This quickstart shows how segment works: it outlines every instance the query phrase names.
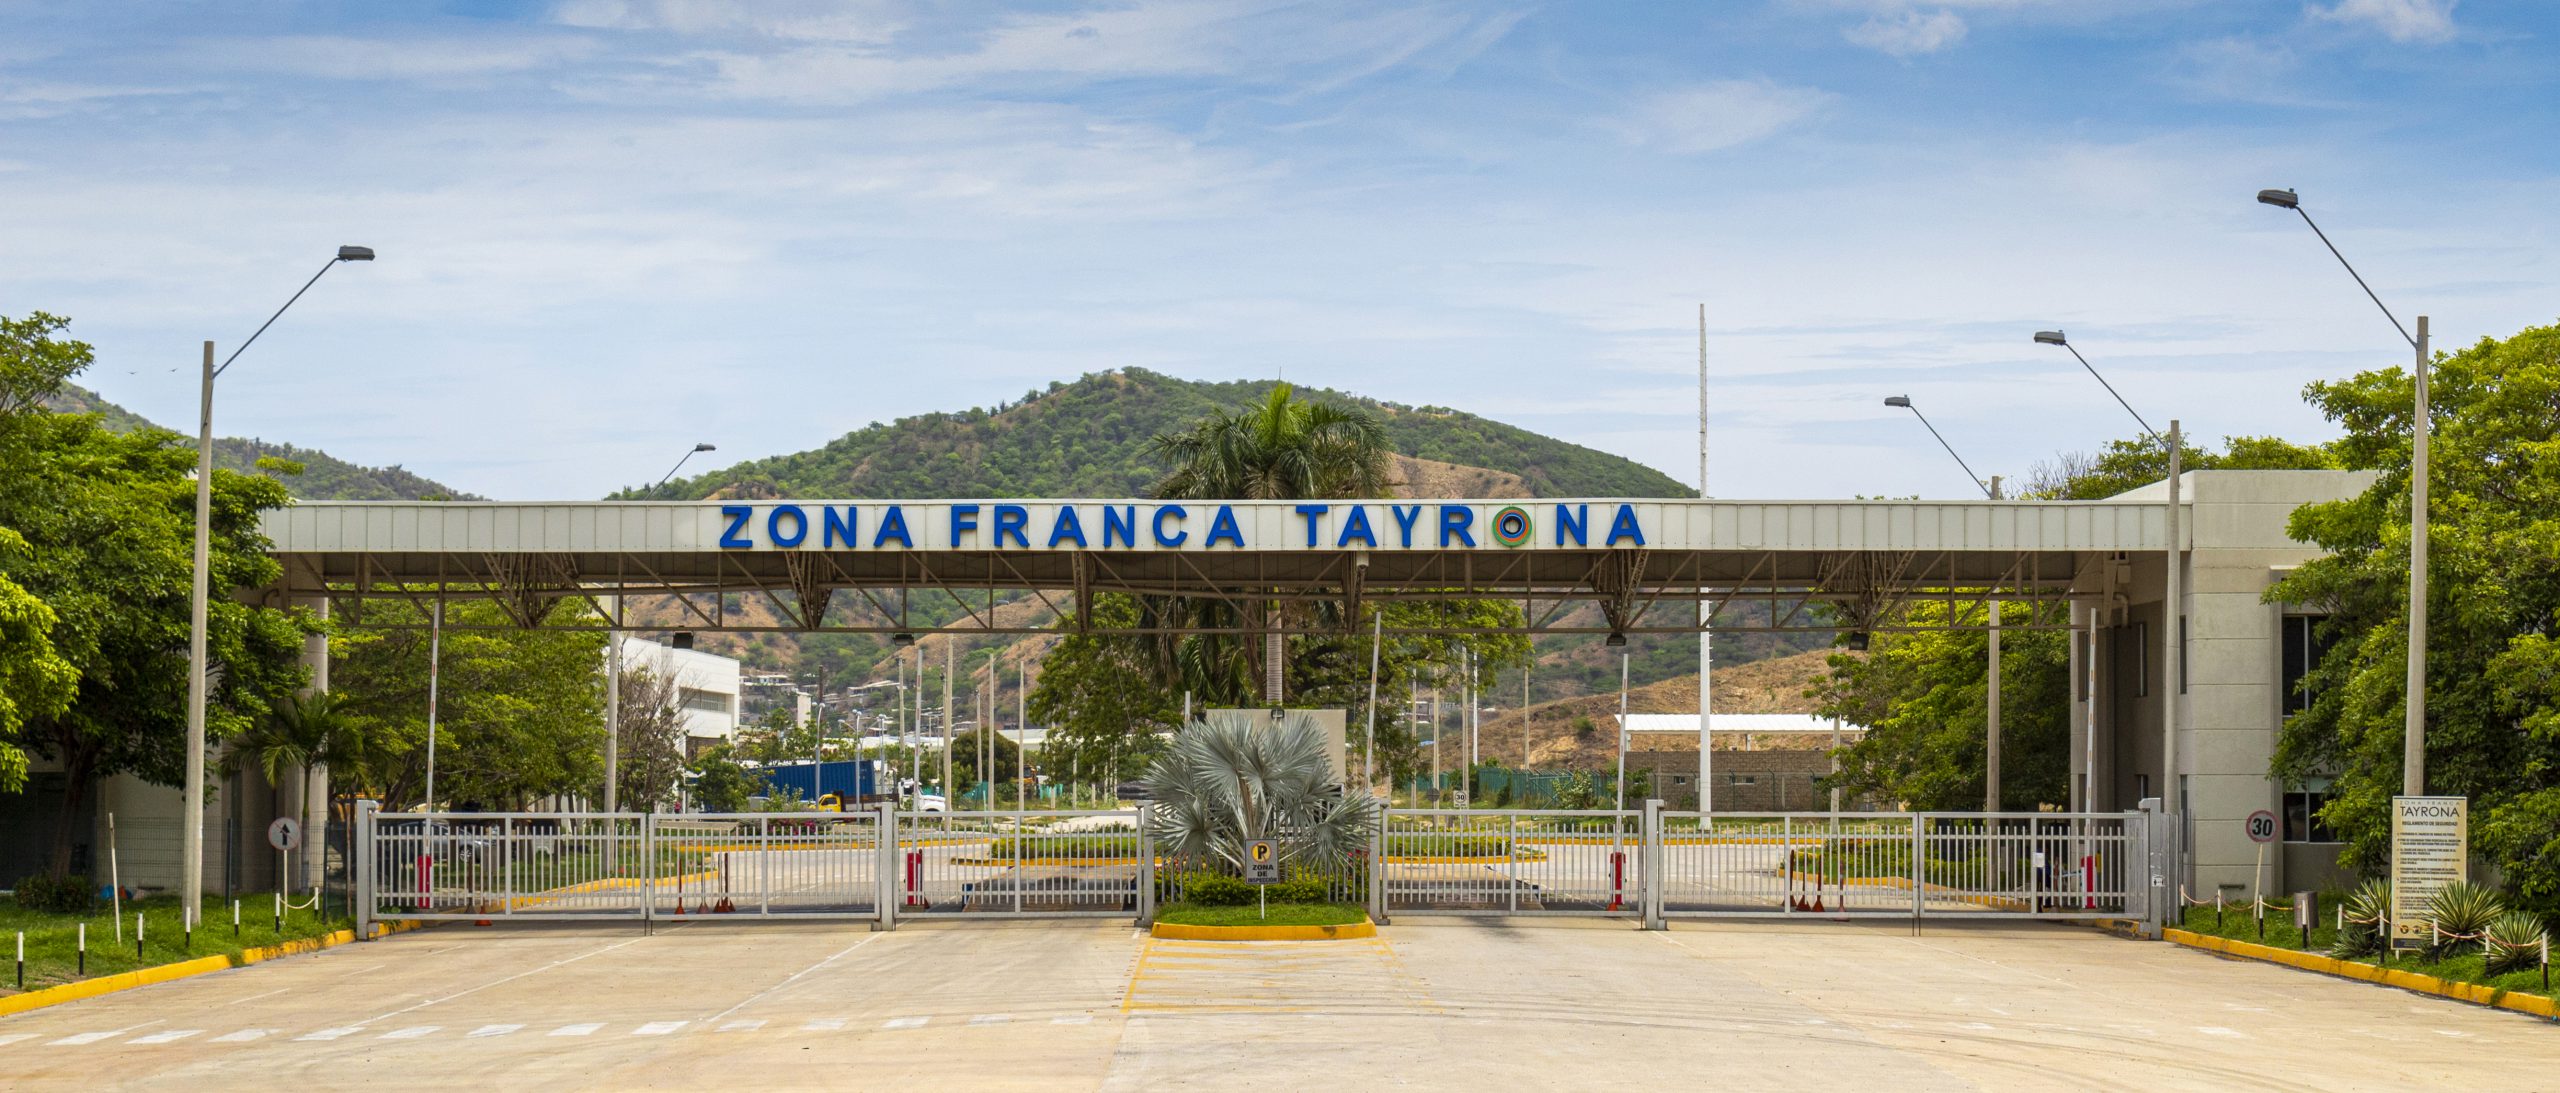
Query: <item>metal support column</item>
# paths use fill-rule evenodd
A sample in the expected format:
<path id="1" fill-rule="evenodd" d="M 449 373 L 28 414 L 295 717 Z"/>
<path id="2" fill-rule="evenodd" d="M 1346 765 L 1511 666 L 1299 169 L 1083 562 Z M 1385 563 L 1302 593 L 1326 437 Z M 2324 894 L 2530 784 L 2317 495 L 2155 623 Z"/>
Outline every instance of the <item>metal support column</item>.
<path id="1" fill-rule="evenodd" d="M 1665 841 L 1662 816 L 1664 802 L 1657 798 L 1649 798 L 1643 804 L 1639 866 L 1641 873 L 1639 884 L 1642 929 L 1667 930 L 1664 908 L 1662 877 Z"/>
<path id="2" fill-rule="evenodd" d="M 355 937 L 366 942 L 374 939 L 374 921 L 377 859 L 375 828 L 379 802 L 371 799 L 358 799 L 355 804 L 354 831 Z"/>
<path id="3" fill-rule="evenodd" d="M 896 806 L 895 801 L 883 801 L 878 806 L 875 824 L 875 908 L 877 917 L 873 928 L 878 931 L 894 931 L 897 927 L 898 882 L 900 877 L 902 854 L 897 833 Z"/>
<path id="4" fill-rule="evenodd" d="M 1136 925 L 1143 928 L 1152 924 L 1156 910 L 1157 873 L 1156 866 L 1156 853 L 1150 829 L 1153 802 L 1143 802 L 1139 805 L 1137 821 L 1138 860 L 1136 872 Z"/>

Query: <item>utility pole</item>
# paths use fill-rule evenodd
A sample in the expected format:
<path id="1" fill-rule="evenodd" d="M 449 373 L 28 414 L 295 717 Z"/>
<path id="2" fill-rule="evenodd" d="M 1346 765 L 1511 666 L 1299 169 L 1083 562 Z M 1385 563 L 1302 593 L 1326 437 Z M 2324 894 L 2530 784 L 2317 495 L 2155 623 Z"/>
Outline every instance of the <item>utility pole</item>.
<path id="1" fill-rule="evenodd" d="M 2165 813 L 2175 816 L 2183 813 L 2178 781 L 2178 716 L 2183 679 L 2183 643 L 2180 632 L 2184 623 L 2181 524 L 2182 431 L 2180 421 L 2172 419 L 2168 433 L 2169 458 L 2166 521 L 2167 536 L 2165 597 L 2162 615 L 2163 627 L 2162 763 L 2163 781 L 2159 791 Z"/>
<path id="2" fill-rule="evenodd" d="M 1987 670 L 1986 783 L 1984 813 L 1997 813 L 2001 807 L 2001 747 L 2002 603 L 1998 595 L 2001 590 L 1995 587 L 1986 601 L 1988 618 L 1987 639 Z M 1995 475 L 1990 478 L 1990 498 L 1995 501 L 2002 499 L 2002 476 Z"/>

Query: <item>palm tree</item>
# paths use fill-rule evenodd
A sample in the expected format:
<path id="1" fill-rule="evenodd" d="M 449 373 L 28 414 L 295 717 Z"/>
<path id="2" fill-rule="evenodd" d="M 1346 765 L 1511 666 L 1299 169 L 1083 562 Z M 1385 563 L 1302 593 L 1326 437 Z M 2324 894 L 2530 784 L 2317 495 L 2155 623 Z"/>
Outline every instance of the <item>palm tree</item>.
<path id="1" fill-rule="evenodd" d="M 327 691 L 289 696 L 277 703 L 269 716 L 230 741 L 222 762 L 227 774 L 250 768 L 259 771 L 272 786 L 284 786 L 289 775 L 303 778 L 306 820 L 315 795 L 312 779 L 321 767 L 335 763 L 355 762 L 362 752 L 362 740 L 355 719 L 338 696 Z"/>
<path id="2" fill-rule="evenodd" d="M 1305 714 L 1289 714 L 1274 722 L 1258 714 L 1219 712 L 1185 726 L 1142 778 L 1153 804 L 1148 821 L 1150 833 L 1172 858 L 1194 868 L 1220 862 L 1241 870 L 1247 841 L 1268 838 L 1281 840 L 1281 858 L 1321 869 L 1341 866 L 1374 835 L 1378 822 L 1377 801 L 1362 789 L 1336 789 L 1323 731 Z"/>
<path id="3" fill-rule="evenodd" d="M 1149 444 L 1150 454 L 1171 467 L 1150 489 L 1151 496 L 1169 500 L 1299 500 L 1380 497 L 1392 487 L 1393 448 L 1382 422 L 1365 410 L 1296 399 L 1291 384 L 1278 383 L 1260 404 L 1233 411 L 1219 410 L 1184 431 L 1157 435 Z M 1240 642 L 1198 637 L 1158 643 L 1158 669 L 1208 696 L 1233 700 L 1256 692 L 1251 652 Z M 1279 704 L 1285 635 L 1277 601 L 1260 607 L 1256 617 L 1239 618 L 1229 603 L 1208 600 L 1180 600 L 1141 606 L 1149 625 L 1187 626 L 1207 630 L 1242 628 L 1265 630 L 1260 698 L 1269 705 Z"/>

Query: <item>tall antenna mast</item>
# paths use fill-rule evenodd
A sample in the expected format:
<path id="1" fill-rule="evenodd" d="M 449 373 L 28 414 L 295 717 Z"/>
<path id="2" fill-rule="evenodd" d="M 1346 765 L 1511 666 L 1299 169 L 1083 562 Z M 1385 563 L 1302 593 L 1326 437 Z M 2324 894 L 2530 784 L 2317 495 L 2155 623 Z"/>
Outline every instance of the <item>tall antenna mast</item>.
<path id="1" fill-rule="evenodd" d="M 1712 635 L 1711 631 L 1712 603 L 1702 587 L 1698 604 L 1700 630 L 1699 685 L 1699 726 L 1698 801 L 1702 826 L 1711 826 L 1712 798 L 1711 703 Z M 1700 500 L 1708 498 L 1709 444 L 1708 428 L 1709 420 L 1708 369 L 1705 304 L 1699 304 L 1698 350 L 1698 457 L 1700 472 Z"/>

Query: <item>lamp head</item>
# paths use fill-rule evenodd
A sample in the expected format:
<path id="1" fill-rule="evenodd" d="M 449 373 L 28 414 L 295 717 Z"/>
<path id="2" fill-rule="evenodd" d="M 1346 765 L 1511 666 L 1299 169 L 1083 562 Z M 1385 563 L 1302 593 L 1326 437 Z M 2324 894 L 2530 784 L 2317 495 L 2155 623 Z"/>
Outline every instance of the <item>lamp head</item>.
<path id="1" fill-rule="evenodd" d="M 894 645 L 901 648 L 912 646 L 916 643 L 916 637 L 913 633 L 905 632 L 900 632 L 892 635 L 892 641 Z"/>
<path id="2" fill-rule="evenodd" d="M 1621 632 L 1612 632 L 1607 635 L 1604 644 L 1609 647 L 1624 647 L 1627 643 L 1626 635 Z"/>
<path id="3" fill-rule="evenodd" d="M 371 247 L 348 245 L 338 248 L 336 260 L 341 262 L 350 261 L 372 261 L 377 256 Z"/>
<path id="4" fill-rule="evenodd" d="M 2298 209 L 2298 195 L 2292 189 L 2262 189 L 2256 197 L 2259 203 L 2286 209 Z"/>
<path id="5" fill-rule="evenodd" d="M 692 450 L 697 453 L 702 452 L 709 452 L 717 450 L 715 445 L 708 443 L 697 443 Z"/>
<path id="6" fill-rule="evenodd" d="M 2064 332 L 2057 330 L 2036 332 L 2033 337 L 2034 342 L 2039 344 L 2060 345 L 2068 345 Z"/>
<path id="7" fill-rule="evenodd" d="M 1912 408 L 1911 400 L 1906 396 L 1888 396 L 1883 402 L 1887 407 Z"/>

